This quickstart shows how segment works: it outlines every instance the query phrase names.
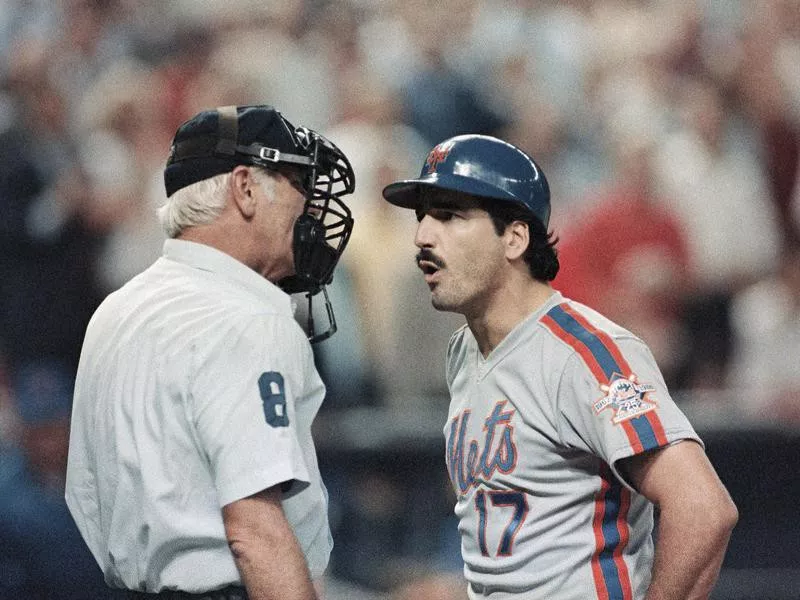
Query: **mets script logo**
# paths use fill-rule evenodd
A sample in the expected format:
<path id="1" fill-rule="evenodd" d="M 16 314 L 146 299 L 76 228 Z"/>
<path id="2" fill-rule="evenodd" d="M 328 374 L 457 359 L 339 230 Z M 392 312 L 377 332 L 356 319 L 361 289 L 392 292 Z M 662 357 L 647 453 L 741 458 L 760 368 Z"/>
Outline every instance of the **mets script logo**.
<path id="1" fill-rule="evenodd" d="M 477 486 L 480 482 L 489 480 L 495 472 L 509 473 L 514 470 L 517 460 L 517 451 L 514 439 L 514 428 L 511 422 L 516 410 L 503 411 L 507 401 L 498 401 L 490 414 L 484 421 L 482 430 L 485 434 L 481 443 L 475 439 L 467 440 L 467 432 L 471 411 L 466 410 L 451 420 L 447 447 L 447 465 L 450 477 L 457 493 L 465 493 L 473 486 Z"/>
<path id="2" fill-rule="evenodd" d="M 436 146 L 429 154 L 425 164 L 427 173 L 435 172 L 439 164 L 447 158 L 453 145 L 453 141 L 447 141 Z"/>
<path id="3" fill-rule="evenodd" d="M 609 407 L 613 410 L 612 422 L 617 424 L 654 410 L 657 406 L 655 399 L 649 399 L 648 394 L 655 391 L 655 386 L 648 384 L 639 384 L 635 375 L 631 374 L 628 378 L 616 375 L 609 385 L 602 385 L 601 389 L 606 393 L 604 397 L 594 403 L 594 409 L 598 414 Z"/>

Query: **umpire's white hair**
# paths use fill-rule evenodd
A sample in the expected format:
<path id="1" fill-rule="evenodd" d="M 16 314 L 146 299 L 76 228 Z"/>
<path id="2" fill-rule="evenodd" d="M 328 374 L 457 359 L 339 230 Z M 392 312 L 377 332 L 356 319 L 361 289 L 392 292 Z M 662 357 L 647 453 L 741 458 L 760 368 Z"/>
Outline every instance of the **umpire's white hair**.
<path id="1" fill-rule="evenodd" d="M 174 238 L 181 234 L 186 228 L 199 225 L 208 224 L 218 218 L 225 206 L 227 199 L 227 189 L 230 182 L 231 174 L 229 171 L 189 185 L 178 190 L 157 209 L 158 218 L 164 231 L 168 237 Z M 273 198 L 275 191 L 275 179 L 273 173 L 257 167 L 249 168 L 259 184 L 265 186 L 265 191 L 269 198 Z"/>

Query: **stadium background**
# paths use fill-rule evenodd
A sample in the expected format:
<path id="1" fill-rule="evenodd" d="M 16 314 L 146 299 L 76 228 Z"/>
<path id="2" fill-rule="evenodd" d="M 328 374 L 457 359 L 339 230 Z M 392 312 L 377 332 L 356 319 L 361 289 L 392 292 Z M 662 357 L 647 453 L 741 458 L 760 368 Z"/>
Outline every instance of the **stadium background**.
<path id="1" fill-rule="evenodd" d="M 293 121 L 323 131 L 349 155 L 356 171 L 355 234 L 331 289 L 341 331 L 315 349 L 330 394 L 317 423 L 320 459 L 329 488 L 336 546 L 330 571 L 330 599 L 464 598 L 451 494 L 445 477 L 442 430 L 447 404 L 442 362 L 447 338 L 461 319 L 433 311 L 413 261 L 414 217 L 381 201 L 380 190 L 390 180 L 416 174 L 428 149 L 443 138 L 463 132 L 492 133 L 516 143 L 534 156 L 549 177 L 563 269 L 554 287 L 605 312 L 647 340 L 680 404 L 693 420 L 741 513 L 714 599 L 800 599 L 800 489 L 797 472 L 800 444 L 800 5 L 797 0 L 167 0 L 0 0 L 0 582 L 0 598 L 86 598 L 101 583 L 63 507 L 63 466 L 68 435 L 69 391 L 85 322 L 100 299 L 158 256 L 163 239 L 153 212 L 164 195 L 160 173 L 176 126 L 201 108 L 236 103 L 273 103 Z"/>

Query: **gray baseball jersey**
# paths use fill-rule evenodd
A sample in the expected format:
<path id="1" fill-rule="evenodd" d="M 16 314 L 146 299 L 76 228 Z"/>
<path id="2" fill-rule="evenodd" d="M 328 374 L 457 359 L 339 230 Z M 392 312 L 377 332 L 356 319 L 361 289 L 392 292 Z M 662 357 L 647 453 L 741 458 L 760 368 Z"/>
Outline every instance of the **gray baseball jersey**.
<path id="1" fill-rule="evenodd" d="M 472 598 L 550 600 L 641 600 L 649 584 L 653 552 L 653 506 L 624 481 L 614 466 L 621 459 L 684 439 L 701 440 L 671 398 L 653 357 L 642 340 L 594 311 L 555 292 L 546 304 L 516 327 L 484 360 L 468 327 L 462 327 L 452 336 L 447 353 L 447 379 L 452 399 L 445 428 L 447 468 L 457 496 L 456 506 L 465 570 Z"/>
<path id="2" fill-rule="evenodd" d="M 240 577 L 226 540 L 221 507 L 280 483 L 285 487 L 283 507 L 307 559 L 313 577 L 320 577 L 327 564 L 332 544 L 328 525 L 326 492 L 319 474 L 310 424 L 324 399 L 324 386 L 315 369 L 310 344 L 293 316 L 290 297 L 240 262 L 206 245 L 167 239 L 161 259 L 108 298 L 93 316 L 86 333 L 75 389 L 66 490 L 67 505 L 110 586 L 150 592 L 173 589 L 196 593 L 240 583 Z"/>

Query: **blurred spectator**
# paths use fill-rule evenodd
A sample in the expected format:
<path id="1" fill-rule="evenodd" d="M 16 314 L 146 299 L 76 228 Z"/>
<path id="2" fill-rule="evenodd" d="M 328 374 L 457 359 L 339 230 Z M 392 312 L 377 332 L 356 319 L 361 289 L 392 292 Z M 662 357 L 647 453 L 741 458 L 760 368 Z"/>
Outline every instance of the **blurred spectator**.
<path id="1" fill-rule="evenodd" d="M 31 39 L 14 42 L 8 61 L 8 102 L 4 107 L 6 129 L 0 132 L 0 347 L 8 372 L 9 391 L 15 400 L 13 407 L 20 426 L 17 446 L 3 447 L 0 468 L 0 535 L 3 552 L 3 597 L 79 599 L 106 593 L 102 578 L 65 507 L 63 486 L 73 379 L 85 327 L 100 297 L 95 268 L 101 233 L 93 228 L 88 215 L 86 179 L 78 161 L 76 144 L 72 132 L 68 101 L 53 82 L 49 47 Z"/>
<path id="2" fill-rule="evenodd" d="M 434 52 L 428 58 L 426 66 L 412 77 L 404 91 L 404 116 L 408 123 L 419 131 L 428 141 L 431 148 L 437 141 L 454 135 L 468 133 L 495 134 L 505 124 L 502 119 L 480 103 L 469 83 L 461 78 L 457 73 L 450 71 L 439 55 Z"/>
<path id="3" fill-rule="evenodd" d="M 18 448 L 0 449 L 0 568 L 0 595 L 4 598 L 24 598 L 34 600 L 81 600 L 87 598 L 106 598 L 110 595 L 101 573 L 69 514 L 64 498 L 64 491 L 73 373 L 61 365 L 42 362 L 19 369 L 12 381 L 20 427 Z"/>
<path id="4" fill-rule="evenodd" d="M 11 87 L 16 102 L 8 120 L 10 128 L 0 133 L 0 231 L 0 344 L 12 374 L 26 364 L 46 357 L 68 369 L 76 368 L 85 326 L 99 299 L 94 270 L 99 235 L 90 226 L 83 213 L 86 204 L 85 181 L 77 162 L 73 141 L 69 134 L 66 104 L 58 91 L 43 74 L 46 54 L 21 46 L 12 60 Z"/>
<path id="5" fill-rule="evenodd" d="M 394 405 L 405 411 L 412 411 L 416 402 L 428 402 L 427 394 L 442 392 L 445 386 L 443 375 L 446 344 L 450 334 L 461 324 L 461 320 L 445 319 L 444 325 L 429 304 L 414 262 L 413 234 L 416 223 L 409 214 L 382 201 L 381 190 L 387 183 L 399 177 L 415 177 L 421 167 L 420 156 L 425 156 L 429 148 L 418 132 L 400 120 L 400 107 L 384 83 L 363 71 L 353 69 L 341 74 L 340 80 L 338 122 L 327 132 L 349 157 L 357 175 L 356 190 L 350 201 L 356 224 L 343 264 L 352 284 L 352 301 L 346 305 L 361 346 L 342 346 L 336 342 L 325 346 L 332 355 L 354 354 L 351 365 L 360 369 L 361 379 L 389 405 Z M 331 378 L 357 381 L 358 370 L 349 369 L 345 373 L 330 371 Z M 347 279 L 334 279 L 334 286 L 343 284 Z"/>
<path id="6" fill-rule="evenodd" d="M 447 62 L 447 51 L 467 39 L 473 0 L 452 0 L 448 3 L 431 3 L 424 0 L 399 2 L 399 13 L 407 29 L 409 50 L 416 59 L 399 89 L 402 99 L 402 111 L 404 120 L 421 134 L 431 147 L 441 140 L 458 134 L 469 133 L 494 134 L 504 125 L 504 119 L 494 111 L 492 107 L 481 101 L 479 80 L 473 80 L 460 73 Z M 423 20 L 417 16 L 423 12 L 426 16 Z"/>
<path id="7" fill-rule="evenodd" d="M 594 33 L 590 25 L 590 4 L 584 0 L 539 3 L 525 2 L 495 3 L 478 0 L 475 4 L 470 35 L 448 53 L 447 58 L 464 77 L 471 76 L 480 99 L 502 117 L 504 122 L 496 134 L 534 156 L 552 182 L 551 192 L 563 214 L 572 209 L 589 191 L 607 180 L 608 176 L 598 129 L 589 119 L 587 97 L 594 66 Z"/>
<path id="8" fill-rule="evenodd" d="M 408 83 L 413 74 L 420 69 L 423 58 L 421 49 L 415 44 L 412 31 L 413 15 L 413 3 L 407 3 L 403 0 L 387 0 L 381 9 L 367 12 L 358 29 L 358 43 L 359 51 L 366 68 L 395 93 L 399 93 Z M 420 9 L 420 4 L 416 2 L 416 7 Z M 407 17 L 411 13 L 411 20 Z"/>
<path id="9" fill-rule="evenodd" d="M 426 68 L 416 73 L 409 82 L 405 92 L 405 119 L 429 141 L 431 147 L 439 140 L 463 133 L 474 133 L 495 134 L 505 122 L 480 104 L 470 85 L 455 73 L 449 70 L 439 56 L 432 54 L 429 58 Z"/>
<path id="10" fill-rule="evenodd" d="M 800 61 L 800 5 L 794 0 L 768 0 L 765 6 L 749 6 L 741 36 L 741 58 L 731 80 L 732 87 L 745 114 L 756 132 L 760 135 L 763 152 L 760 157 L 767 177 L 771 199 L 780 218 L 779 226 L 782 239 L 791 244 L 800 239 L 800 231 L 791 218 L 792 191 L 798 180 L 798 167 L 800 160 Z"/>
<path id="11" fill-rule="evenodd" d="M 691 286 L 692 273 L 682 221 L 669 207 L 654 184 L 651 165 L 653 140 L 620 134 L 613 141 L 615 160 L 615 185 L 584 202 L 587 208 L 563 230 L 561 243 L 557 247 L 562 268 L 553 285 L 568 297 L 589 304 L 644 339 L 651 349 L 668 383 L 672 385 L 685 356 L 686 335 L 682 323 L 682 303 Z"/>
<path id="12" fill-rule="evenodd" d="M 732 294 L 770 271 L 777 258 L 781 242 L 779 222 L 767 183 L 767 176 L 758 154 L 735 128 L 738 124 L 727 110 L 719 90 L 709 81 L 691 79 L 683 82 L 678 95 L 678 107 L 682 118 L 680 127 L 665 139 L 659 151 L 657 162 L 658 181 L 673 210 L 682 218 L 688 239 L 690 260 L 696 274 L 694 295 L 687 307 L 686 320 L 691 341 L 686 371 L 677 383 L 685 389 L 704 388 L 719 389 L 724 387 L 731 350 L 731 335 L 728 311 Z"/>
<path id="13" fill-rule="evenodd" d="M 159 112 L 155 102 L 158 95 L 156 74 L 144 63 L 128 60 L 114 63 L 86 90 L 78 107 L 79 111 L 75 135 L 80 141 L 79 158 L 86 180 L 86 201 L 84 213 L 92 228 L 103 233 L 103 241 L 97 252 L 97 281 L 104 292 L 113 291 L 148 266 L 160 255 L 164 237 L 156 216 L 156 208 L 165 198 L 162 173 L 172 134 L 167 128 L 168 122 Z"/>
<path id="14" fill-rule="evenodd" d="M 800 244 L 794 244 L 784 253 L 777 273 L 744 289 L 734 297 L 732 309 L 733 330 L 735 334 L 735 350 L 728 382 L 741 399 L 740 408 L 750 416 L 783 423 L 800 423 L 800 371 L 797 367 L 797 358 L 800 345 Z"/>
<path id="15" fill-rule="evenodd" d="M 335 94 L 329 54 L 317 51 L 315 36 L 306 35 L 309 3 L 302 0 L 283 0 L 279 2 L 256 2 L 239 0 L 232 3 L 214 3 L 180 2 L 181 11 L 208 12 L 209 21 L 220 33 L 209 59 L 209 67 L 216 73 L 243 82 L 251 97 L 237 99 L 238 104 L 252 100 L 277 106 L 291 106 L 293 118 L 315 130 L 321 130 L 329 126 L 331 119 L 329 99 Z"/>
<path id="16" fill-rule="evenodd" d="M 592 191 L 609 183 L 610 174 L 607 170 L 607 158 L 598 135 L 588 127 L 579 134 L 562 107 L 539 97 L 527 84 L 527 76 L 523 73 L 515 73 L 515 68 L 506 73 L 512 81 L 505 80 L 501 88 L 509 90 L 515 89 L 514 81 L 520 89 L 513 93 L 513 108 L 509 113 L 512 119 L 500 132 L 500 137 L 524 150 L 535 158 L 549 178 L 555 180 L 551 185 L 551 196 L 557 200 L 557 214 L 553 215 L 554 223 L 562 219 L 569 219 L 574 211 L 579 211 L 585 201 L 593 199 Z"/>
<path id="17" fill-rule="evenodd" d="M 180 124 L 196 112 L 194 98 L 199 82 L 208 66 L 210 55 L 214 47 L 214 37 L 210 28 L 201 24 L 195 25 L 183 24 L 162 44 L 167 47 L 156 48 L 161 53 L 156 56 L 148 56 L 152 49 L 145 52 L 146 57 L 154 66 L 157 82 L 154 86 L 155 96 L 153 100 L 158 102 L 158 110 L 156 115 L 165 121 L 164 128 L 174 132 Z M 132 88 L 125 86 L 129 93 Z M 224 78 L 223 84 L 228 80 Z"/>
<path id="18" fill-rule="evenodd" d="M 69 118 L 73 118 L 77 109 L 75 103 L 81 98 L 84 91 L 113 61 L 131 54 L 133 50 L 131 30 L 126 24 L 127 4 L 121 0 L 67 0 L 56 4 L 58 21 L 48 34 L 48 73 L 55 87 L 59 89 L 66 101 Z"/>
<path id="19" fill-rule="evenodd" d="M 766 174 L 755 150 L 735 129 L 738 124 L 727 110 L 721 93 L 710 81 L 684 80 L 677 99 L 682 125 L 666 139 L 660 149 L 657 163 L 659 182 L 686 224 L 692 261 L 696 267 L 701 292 L 729 291 L 751 282 L 766 273 L 775 262 L 781 241 L 777 217 L 768 187 Z"/>

